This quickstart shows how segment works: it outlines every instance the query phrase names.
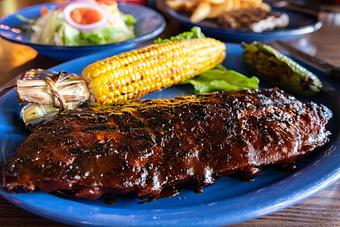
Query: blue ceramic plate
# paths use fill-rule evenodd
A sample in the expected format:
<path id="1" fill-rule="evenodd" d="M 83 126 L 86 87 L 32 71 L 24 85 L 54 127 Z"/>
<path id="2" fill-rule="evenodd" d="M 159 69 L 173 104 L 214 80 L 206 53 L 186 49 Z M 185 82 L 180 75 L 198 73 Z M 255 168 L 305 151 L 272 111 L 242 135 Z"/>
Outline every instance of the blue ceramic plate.
<path id="1" fill-rule="evenodd" d="M 272 31 L 267 31 L 260 33 L 250 32 L 224 28 L 218 25 L 212 21 L 204 21 L 197 23 L 191 22 L 189 17 L 178 12 L 166 6 L 165 3 L 159 0 L 159 6 L 172 18 L 182 24 L 185 28 L 190 28 L 194 26 L 199 26 L 205 34 L 219 39 L 224 41 L 233 42 L 239 42 L 244 41 L 248 42 L 255 41 L 261 41 L 284 40 L 293 39 L 298 37 L 304 35 L 311 33 L 319 29 L 323 25 L 319 21 L 317 16 L 294 11 L 282 8 L 273 9 L 273 11 L 287 13 L 289 17 L 290 21 L 288 27 L 280 29 L 276 29 Z"/>
<path id="2" fill-rule="evenodd" d="M 110 206 L 101 200 L 95 201 L 90 201 L 60 197 L 56 195 L 40 192 L 12 194 L 0 190 L 0 195 L 14 204 L 28 211 L 59 222 L 76 225 L 129 226 L 151 226 L 155 225 L 170 226 L 220 226 L 244 221 L 274 212 L 287 206 L 294 204 L 329 185 L 340 178 L 340 140 L 339 136 L 340 88 L 330 86 L 322 74 L 316 71 L 325 84 L 325 90 L 314 100 L 323 103 L 333 110 L 334 114 L 329 130 L 333 133 L 330 143 L 312 155 L 301 160 L 298 164 L 299 170 L 293 173 L 288 173 L 278 169 L 265 168 L 261 175 L 251 182 L 243 182 L 236 178 L 228 177 L 219 178 L 215 184 L 205 188 L 204 193 L 198 194 L 190 190 L 183 189 L 180 194 L 174 197 L 161 199 L 154 202 L 138 204 L 138 199 L 134 197 L 117 198 L 117 202 Z M 18 105 L 14 89 L 0 99 L 0 142 L 1 160 L 6 160 L 8 156 L 14 153 L 17 147 L 27 135 L 27 131 L 23 128 L 18 117 Z M 97 60 L 112 55 L 110 51 L 73 60 L 53 68 L 55 70 L 65 70 L 69 72 L 80 73 L 84 66 Z M 242 48 L 238 45 L 229 44 L 228 57 L 225 66 L 250 75 L 242 63 Z M 150 95 L 147 98 L 178 96 L 192 93 L 190 87 L 176 86 Z"/>
<path id="3" fill-rule="evenodd" d="M 137 20 L 135 27 L 135 31 L 136 37 L 132 39 L 122 42 L 109 44 L 78 46 L 66 46 L 48 45 L 33 43 L 30 40 L 30 35 L 22 31 L 23 26 L 27 24 L 18 19 L 16 15 L 19 14 L 27 18 L 39 18 L 41 7 L 45 6 L 50 9 L 55 7 L 55 3 L 45 4 L 37 5 L 19 10 L 15 13 L 1 19 L 0 20 L 0 37 L 16 43 L 23 44 L 32 47 L 41 54 L 55 59 L 66 60 L 73 59 L 79 57 L 86 56 L 93 53 L 109 49 L 110 48 L 116 51 L 123 47 L 132 47 L 143 41 L 149 40 L 159 35 L 164 29 L 166 24 L 164 18 L 158 13 L 152 9 L 141 6 L 130 4 L 119 4 L 119 9 L 125 13 L 132 14 Z"/>

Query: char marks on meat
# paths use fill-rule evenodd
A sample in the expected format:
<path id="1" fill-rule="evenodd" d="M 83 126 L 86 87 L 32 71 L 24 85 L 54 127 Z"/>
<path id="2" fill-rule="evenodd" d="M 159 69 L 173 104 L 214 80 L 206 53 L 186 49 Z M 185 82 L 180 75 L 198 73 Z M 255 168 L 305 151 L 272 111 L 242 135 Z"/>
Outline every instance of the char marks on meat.
<path id="1" fill-rule="evenodd" d="M 37 189 L 49 192 L 60 190 L 66 191 L 77 197 L 95 199 L 106 193 L 120 194 L 134 193 L 140 196 L 158 196 L 163 189 L 188 183 L 200 185 L 212 184 L 217 177 L 231 174 L 237 171 L 255 171 L 261 166 L 278 163 L 289 163 L 297 157 L 305 155 L 328 141 L 329 133 L 325 127 L 332 114 L 326 107 L 310 102 L 305 104 L 277 89 L 265 89 L 256 91 L 223 92 L 203 95 L 163 99 L 132 101 L 124 105 L 89 107 L 69 111 L 59 114 L 55 118 L 36 127 L 5 166 L 3 173 L 3 186 L 8 191 L 32 191 Z"/>

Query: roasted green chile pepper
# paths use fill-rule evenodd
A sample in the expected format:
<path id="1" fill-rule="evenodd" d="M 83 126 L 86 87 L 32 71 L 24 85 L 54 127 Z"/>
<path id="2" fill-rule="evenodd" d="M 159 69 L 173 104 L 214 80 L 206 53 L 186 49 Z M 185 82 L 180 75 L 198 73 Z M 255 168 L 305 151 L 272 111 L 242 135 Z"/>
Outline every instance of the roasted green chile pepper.
<path id="1" fill-rule="evenodd" d="M 259 42 L 255 42 L 251 43 L 243 43 L 244 51 L 244 61 L 257 71 L 259 77 L 264 80 L 274 84 L 284 89 L 300 95 L 304 95 L 308 96 L 313 95 L 317 93 L 321 90 L 322 86 L 321 82 L 316 75 L 306 69 L 289 58 L 283 55 L 276 50 L 270 46 Z"/>

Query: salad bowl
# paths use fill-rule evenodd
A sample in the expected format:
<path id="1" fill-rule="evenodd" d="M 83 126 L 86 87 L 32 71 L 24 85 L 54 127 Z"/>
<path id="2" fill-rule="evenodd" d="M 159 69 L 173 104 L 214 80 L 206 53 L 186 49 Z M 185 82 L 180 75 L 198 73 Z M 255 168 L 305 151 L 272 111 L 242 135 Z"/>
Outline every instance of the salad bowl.
<path id="1" fill-rule="evenodd" d="M 25 27 L 29 24 L 18 17 L 23 17 L 29 19 L 35 19 L 40 16 L 42 8 L 53 9 L 56 7 L 56 3 L 49 3 L 47 4 L 42 4 L 36 5 L 22 9 L 4 18 L 0 19 L 0 37 L 1 37 L 11 42 L 26 45 L 31 47 L 34 49 L 40 54 L 47 57 L 60 60 L 67 60 L 88 55 L 94 53 L 110 49 L 114 49 L 116 51 L 123 50 L 135 46 L 144 41 L 150 40 L 158 36 L 164 29 L 166 24 L 164 18 L 157 12 L 149 8 L 142 6 L 124 3 L 119 3 L 118 7 L 121 12 L 128 14 L 130 14 L 136 18 L 136 23 L 134 26 L 135 37 L 121 42 L 105 44 L 81 45 L 72 46 L 43 44 L 32 42 L 30 33 L 25 32 Z"/>

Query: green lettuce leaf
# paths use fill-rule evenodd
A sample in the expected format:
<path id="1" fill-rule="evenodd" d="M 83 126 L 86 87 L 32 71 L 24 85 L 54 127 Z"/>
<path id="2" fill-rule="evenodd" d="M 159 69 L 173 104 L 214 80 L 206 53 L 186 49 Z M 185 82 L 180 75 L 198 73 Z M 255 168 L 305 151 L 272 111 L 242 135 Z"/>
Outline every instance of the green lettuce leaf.
<path id="1" fill-rule="evenodd" d="M 15 15 L 17 18 L 18 19 L 21 21 L 32 25 L 33 23 L 34 25 L 35 20 L 33 19 L 28 18 L 20 14 L 15 14 Z"/>
<path id="2" fill-rule="evenodd" d="M 78 44 L 82 45 L 87 44 L 103 44 L 116 42 L 122 39 L 121 37 L 124 35 L 122 30 L 111 27 L 105 27 L 98 30 L 91 32 L 80 32 L 78 38 Z M 133 38 L 132 32 L 130 36 L 129 38 Z"/>
<path id="3" fill-rule="evenodd" d="M 204 34 L 199 27 L 193 27 L 190 31 L 184 32 L 176 36 L 173 36 L 168 39 L 163 39 L 159 38 L 154 41 L 154 43 L 158 44 L 168 42 L 180 40 L 185 40 L 199 38 L 204 38 L 205 36 Z"/>
<path id="4" fill-rule="evenodd" d="M 215 91 L 232 91 L 248 89 L 257 89 L 259 85 L 259 78 L 252 76 L 254 77 L 249 78 L 246 76 L 233 70 L 227 69 L 221 65 L 220 65 L 196 77 L 189 80 L 183 82 L 182 84 L 189 84 L 193 85 L 194 89 L 197 94 L 207 93 Z M 204 38 L 205 36 L 199 27 L 193 27 L 191 30 L 169 38 L 170 39 L 163 39 L 159 38 L 154 41 L 156 44 L 174 41 L 181 40 L 185 40 L 197 38 Z"/>
<path id="5" fill-rule="evenodd" d="M 63 44 L 69 46 L 78 45 L 79 34 L 80 34 L 79 30 L 76 29 L 71 26 L 65 22 L 64 21 L 62 27 L 60 30 L 60 34 L 63 39 Z"/>
<path id="6" fill-rule="evenodd" d="M 183 82 L 183 84 L 190 84 L 194 86 L 195 93 L 200 94 L 207 93 L 215 91 L 232 91 L 248 89 L 257 89 L 259 84 L 259 79 L 254 76 L 250 78 L 244 75 L 233 70 L 227 69 L 221 65 L 220 65 L 215 68 L 204 73 L 197 77 L 188 80 Z"/>
<path id="7" fill-rule="evenodd" d="M 126 25 L 131 25 L 129 26 L 136 24 L 137 22 L 137 20 L 133 15 L 129 14 L 122 14 L 123 19 Z"/>
<path id="8" fill-rule="evenodd" d="M 108 27 L 104 27 L 106 28 L 103 28 L 94 32 L 80 32 L 78 42 L 82 44 L 86 43 L 95 44 L 104 44 L 108 42 L 107 38 L 111 39 L 110 38 L 110 34 L 114 34 L 113 35 L 112 37 L 116 35 L 112 32 L 113 29 Z"/>

